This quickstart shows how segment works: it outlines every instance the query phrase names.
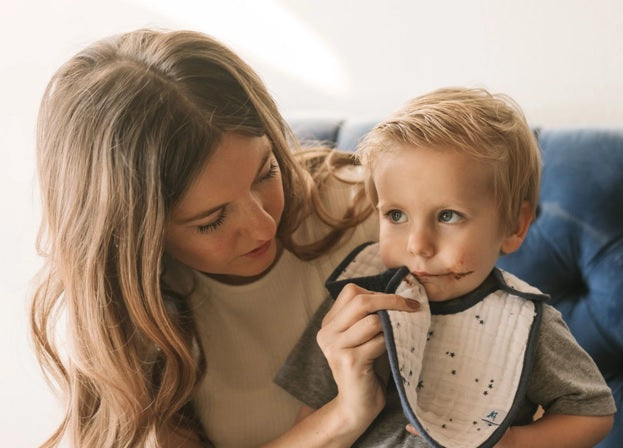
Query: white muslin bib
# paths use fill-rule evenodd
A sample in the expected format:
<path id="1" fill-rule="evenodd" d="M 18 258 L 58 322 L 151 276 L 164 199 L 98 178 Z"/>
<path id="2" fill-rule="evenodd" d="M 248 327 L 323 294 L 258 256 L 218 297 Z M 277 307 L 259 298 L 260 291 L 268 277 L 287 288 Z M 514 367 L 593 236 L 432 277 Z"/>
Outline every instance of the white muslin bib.
<path id="1" fill-rule="evenodd" d="M 391 373 L 400 397 L 404 413 L 409 421 L 432 446 L 460 448 L 491 447 L 499 440 L 510 425 L 524 395 L 528 376 L 531 369 L 535 338 L 541 318 L 542 302 L 548 298 L 538 290 L 508 273 L 496 268 L 483 284 L 465 296 L 444 302 L 428 302 L 424 288 L 406 268 L 386 270 L 381 262 L 378 244 L 367 244 L 355 249 L 330 277 L 327 286 L 334 296 L 347 283 L 352 282 L 372 290 L 393 293 L 420 301 L 420 311 L 412 313 L 388 310 L 379 312 L 384 330 Z"/>

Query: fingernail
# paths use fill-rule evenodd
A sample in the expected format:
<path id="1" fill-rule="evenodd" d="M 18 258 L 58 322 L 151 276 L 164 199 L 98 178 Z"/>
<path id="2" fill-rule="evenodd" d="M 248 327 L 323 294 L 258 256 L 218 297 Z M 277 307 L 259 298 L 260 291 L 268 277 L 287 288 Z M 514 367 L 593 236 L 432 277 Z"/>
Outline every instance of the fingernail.
<path id="1" fill-rule="evenodd" d="M 404 298 L 405 302 L 409 308 L 416 310 L 419 309 L 420 305 L 420 304 L 418 301 L 411 299 Z"/>

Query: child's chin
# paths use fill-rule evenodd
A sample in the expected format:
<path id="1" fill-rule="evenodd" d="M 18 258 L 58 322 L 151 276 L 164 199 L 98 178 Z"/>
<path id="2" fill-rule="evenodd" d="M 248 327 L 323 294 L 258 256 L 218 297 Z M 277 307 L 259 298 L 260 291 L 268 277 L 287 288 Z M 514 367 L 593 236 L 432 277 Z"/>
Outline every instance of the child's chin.
<path id="1" fill-rule="evenodd" d="M 447 294 L 443 294 L 439 291 L 434 288 L 427 288 L 425 287 L 429 302 L 439 302 L 443 301 L 448 300 Z"/>
<path id="2" fill-rule="evenodd" d="M 447 301 L 460 296 L 463 294 L 453 291 L 446 290 L 444 289 L 438 288 L 434 285 L 430 285 L 423 284 L 424 288 L 427 294 L 429 302 L 438 302 Z"/>

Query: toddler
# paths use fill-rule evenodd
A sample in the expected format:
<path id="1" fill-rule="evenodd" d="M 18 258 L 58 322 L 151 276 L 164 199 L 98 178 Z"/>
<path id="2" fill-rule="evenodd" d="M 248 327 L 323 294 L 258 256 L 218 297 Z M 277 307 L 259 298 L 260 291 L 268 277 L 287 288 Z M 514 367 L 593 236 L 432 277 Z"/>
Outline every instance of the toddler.
<path id="1" fill-rule="evenodd" d="M 548 296 L 510 274 L 495 267 L 498 256 L 518 250 L 537 211 L 541 157 L 536 140 L 519 107 L 508 96 L 491 94 L 483 89 L 444 88 L 415 99 L 370 131 L 356 152 L 368 172 L 368 192 L 379 213 L 380 243 L 361 246 L 348 256 L 326 283 L 333 296 L 347 283 L 355 283 L 366 290 L 392 292 L 419 300 L 426 313 L 379 312 L 379 323 L 383 327 L 393 382 L 388 388 L 385 408 L 355 446 L 440 446 L 463 447 L 489 446 L 508 447 L 593 446 L 611 430 L 615 408 L 612 395 L 595 364 L 572 336 L 557 310 L 544 303 Z M 314 346 L 322 315 L 317 315 L 277 378 L 277 382 L 311 409 L 318 408 L 337 394 L 328 367 Z M 559 359 L 574 359 L 577 368 L 572 371 L 558 369 Z M 533 418 L 539 405 L 545 412 L 540 419 Z M 404 430 L 407 421 L 414 435 Z"/>

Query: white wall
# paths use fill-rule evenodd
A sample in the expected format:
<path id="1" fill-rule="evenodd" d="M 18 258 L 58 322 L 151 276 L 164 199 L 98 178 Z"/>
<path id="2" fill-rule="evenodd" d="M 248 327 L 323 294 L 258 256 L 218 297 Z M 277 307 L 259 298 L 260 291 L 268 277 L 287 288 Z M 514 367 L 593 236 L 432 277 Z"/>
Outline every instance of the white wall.
<path id="1" fill-rule="evenodd" d="M 111 0 L 98 2 L 91 0 L 26 0 L 4 3 L 0 17 L 0 189 L 3 218 L 0 222 L 0 297 L 3 306 L 0 315 L 0 445 L 15 448 L 36 446 L 52 430 L 61 412 L 45 384 L 32 355 L 27 336 L 27 299 L 31 278 L 39 264 L 33 246 L 40 212 L 34 180 L 33 137 L 37 105 L 46 82 L 56 67 L 85 44 L 100 37 L 138 27 L 192 28 L 212 34 L 228 43 L 253 65 L 264 79 L 286 116 L 325 114 L 344 116 L 377 117 L 388 113 L 410 97 L 444 85 L 478 85 L 513 95 L 523 106 L 531 124 L 550 126 L 623 126 L 623 3 L 618 0 L 526 0 L 521 2 L 504 0 L 443 1 L 401 0 L 312 0 Z"/>

